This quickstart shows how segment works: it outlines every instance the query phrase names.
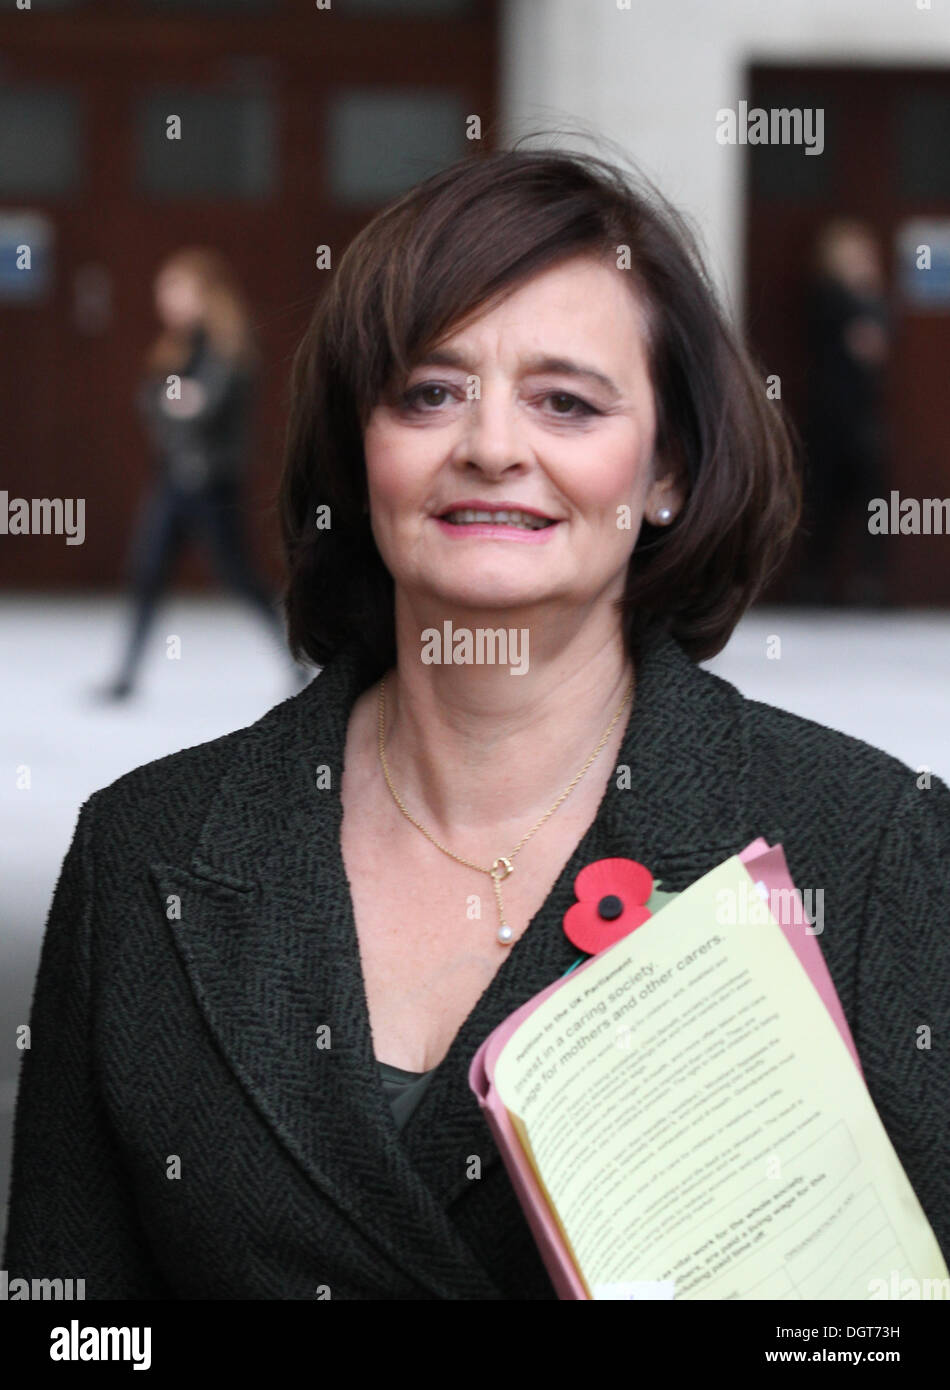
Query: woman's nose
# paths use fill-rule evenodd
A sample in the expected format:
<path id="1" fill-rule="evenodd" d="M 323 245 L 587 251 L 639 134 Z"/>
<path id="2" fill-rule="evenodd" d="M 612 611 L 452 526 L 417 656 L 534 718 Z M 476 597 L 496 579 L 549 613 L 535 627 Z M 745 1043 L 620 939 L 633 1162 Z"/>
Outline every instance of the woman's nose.
<path id="1" fill-rule="evenodd" d="M 516 404 L 507 394 L 499 391 L 486 392 L 483 386 L 481 396 L 472 401 L 461 446 L 464 462 L 472 464 L 487 474 L 500 474 L 527 463 L 529 456 Z"/>

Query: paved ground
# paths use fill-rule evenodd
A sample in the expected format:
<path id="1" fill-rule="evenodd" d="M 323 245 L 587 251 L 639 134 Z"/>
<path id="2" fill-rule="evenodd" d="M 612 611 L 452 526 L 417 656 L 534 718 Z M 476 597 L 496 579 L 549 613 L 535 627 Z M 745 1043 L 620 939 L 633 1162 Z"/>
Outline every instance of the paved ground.
<path id="1" fill-rule="evenodd" d="M 131 767 L 246 725 L 295 689 L 285 662 L 255 618 L 226 600 L 177 600 L 161 612 L 140 697 L 119 707 L 97 705 L 88 694 L 114 668 L 125 610 L 114 598 L 73 599 L 34 597 L 0 602 L 0 650 L 4 675 L 0 706 L 0 1173 L 0 1231 L 4 1225 L 13 1099 L 19 1058 L 12 1045 L 17 1023 L 25 1022 L 49 899 L 83 799 Z M 725 651 L 708 665 L 750 696 L 788 709 L 867 740 L 916 767 L 925 764 L 950 781 L 950 613 L 912 614 L 774 610 L 757 612 L 740 626 Z M 172 633 L 181 638 L 181 659 L 167 660 L 164 640 Z M 769 659 L 769 638 L 781 638 L 781 657 Z M 30 788 L 17 787 L 28 767 Z"/>

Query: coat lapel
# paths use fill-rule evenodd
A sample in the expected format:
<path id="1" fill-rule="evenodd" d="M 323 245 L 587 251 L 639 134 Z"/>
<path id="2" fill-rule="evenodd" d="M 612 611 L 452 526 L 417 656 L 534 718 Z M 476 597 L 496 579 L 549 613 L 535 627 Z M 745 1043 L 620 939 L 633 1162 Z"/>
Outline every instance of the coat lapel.
<path id="1" fill-rule="evenodd" d="M 351 904 L 340 849 L 342 751 L 349 709 L 360 689 L 355 664 L 334 661 L 305 691 L 275 709 L 235 740 L 235 756 L 219 785 L 189 864 L 152 863 L 151 872 L 164 902 L 171 893 L 181 898 L 181 918 L 168 924 L 198 1002 L 223 1053 L 261 1115 L 304 1172 L 380 1252 L 381 1260 L 407 1272 L 436 1298 L 497 1298 L 498 1293 L 413 1165 L 396 1129 L 375 1063 Z"/>
<path id="2" fill-rule="evenodd" d="M 682 888 L 769 827 L 749 826 L 741 797 L 748 754 L 740 695 L 732 687 L 694 665 L 674 640 L 659 634 L 647 642 L 638 664 L 636 693 L 619 760 L 630 776 L 612 775 L 596 818 L 565 866 L 548 900 L 515 945 L 465 1021 L 405 1130 L 397 1132 L 375 1060 L 351 901 L 340 849 L 342 757 L 350 708 L 367 682 L 351 652 L 338 655 L 309 686 L 239 735 L 188 864 L 152 863 L 151 872 L 163 901 L 172 893 L 181 899 L 181 919 L 167 923 L 206 1020 L 230 1065 L 268 1125 L 300 1166 L 381 1252 L 438 1298 L 497 1298 L 501 1295 L 457 1231 L 446 1208 L 480 1186 L 466 1175 L 473 1154 L 486 1166 L 500 1160 L 466 1076 L 479 1044 L 508 1014 L 567 970 L 578 956 L 560 928 L 580 868 L 595 859 L 615 855 L 640 859 L 671 889 Z"/>

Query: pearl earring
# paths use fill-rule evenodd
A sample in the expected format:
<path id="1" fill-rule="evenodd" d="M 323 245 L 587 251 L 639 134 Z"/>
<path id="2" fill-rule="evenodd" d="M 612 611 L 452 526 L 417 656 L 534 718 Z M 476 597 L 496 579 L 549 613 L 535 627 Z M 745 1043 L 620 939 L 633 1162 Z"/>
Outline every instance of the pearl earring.
<path id="1" fill-rule="evenodd" d="M 657 517 L 657 524 L 666 525 L 673 519 L 673 513 L 670 507 L 664 507 L 658 510 Z"/>

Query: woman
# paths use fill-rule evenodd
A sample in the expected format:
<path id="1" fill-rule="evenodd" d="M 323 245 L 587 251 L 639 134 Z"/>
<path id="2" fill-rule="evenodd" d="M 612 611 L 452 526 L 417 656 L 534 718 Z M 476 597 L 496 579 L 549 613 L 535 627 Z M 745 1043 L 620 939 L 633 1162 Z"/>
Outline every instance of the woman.
<path id="1" fill-rule="evenodd" d="M 284 635 L 274 602 L 249 561 L 242 526 L 240 491 L 246 464 L 251 400 L 258 359 L 243 298 L 225 258 L 212 249 L 196 247 L 179 250 L 162 264 L 154 283 L 156 311 L 164 327 L 149 352 L 138 402 L 153 451 L 157 477 L 144 503 L 130 554 L 133 600 L 130 630 L 119 672 L 104 693 L 111 699 L 124 699 L 133 693 L 146 641 L 161 594 L 183 543 L 190 535 L 206 545 L 223 582 L 258 611 L 283 648 Z"/>
<path id="2" fill-rule="evenodd" d="M 854 571 L 849 582 L 849 596 L 871 602 L 884 598 L 883 579 L 888 555 L 881 538 L 868 532 L 868 501 L 887 492 L 885 457 L 884 371 L 889 349 L 889 320 L 880 250 L 872 230 L 863 223 L 837 219 L 822 228 L 815 247 L 815 273 L 809 287 L 808 308 L 809 357 L 807 421 L 806 425 L 808 544 L 801 587 L 802 595 L 825 603 L 833 597 L 839 553 L 854 532 Z"/>
<path id="3" fill-rule="evenodd" d="M 134 770 L 86 802 L 56 893 L 42 960 L 19 1099 L 7 1267 L 14 1273 L 86 1274 L 88 1298 L 553 1299 L 554 1292 L 466 1076 L 476 1048 L 496 1025 L 578 959 L 561 926 L 580 867 L 604 856 L 637 858 L 676 892 L 760 835 L 781 841 L 798 885 L 825 889 L 824 949 L 882 1118 L 945 1250 L 950 1240 L 943 1063 L 914 1047 L 913 1028 L 947 1015 L 946 860 L 950 845 L 950 790 L 936 778 L 921 792 L 909 767 L 862 742 L 751 700 L 695 663 L 716 652 L 785 552 L 798 513 L 798 485 L 785 428 L 723 317 L 681 220 L 606 163 L 572 154 L 510 150 L 459 163 L 408 192 L 356 236 L 320 303 L 296 359 L 282 502 L 291 646 L 325 667 L 312 685 L 249 728 Z M 469 664 L 433 659 L 449 632 L 514 634 Z"/>

